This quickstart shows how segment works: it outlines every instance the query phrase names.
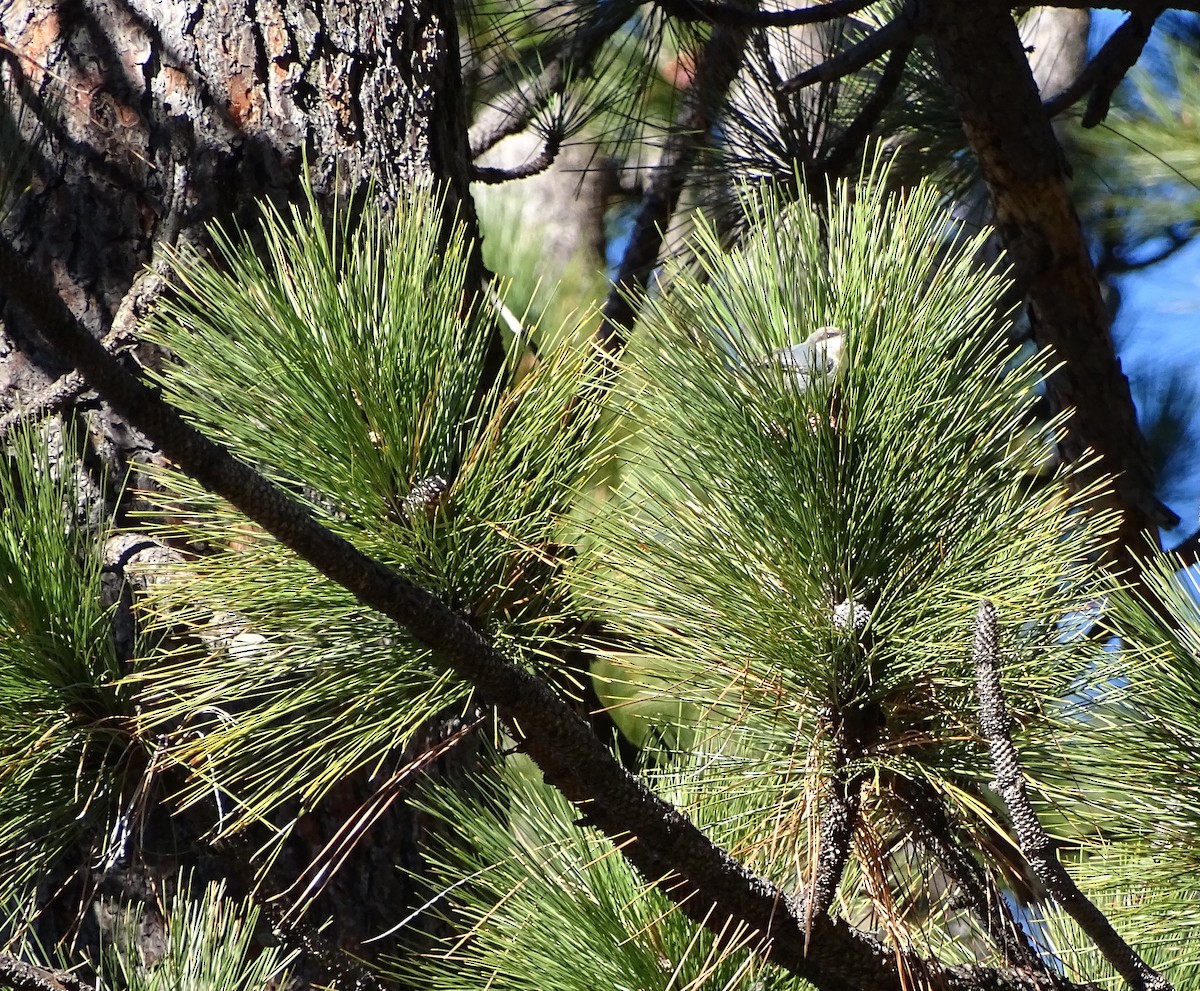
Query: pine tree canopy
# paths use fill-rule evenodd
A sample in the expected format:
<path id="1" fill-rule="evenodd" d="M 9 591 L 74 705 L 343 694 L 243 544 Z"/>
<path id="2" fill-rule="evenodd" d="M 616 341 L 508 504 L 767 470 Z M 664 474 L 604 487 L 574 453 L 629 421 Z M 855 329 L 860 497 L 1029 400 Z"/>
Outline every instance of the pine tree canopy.
<path id="1" fill-rule="evenodd" d="M 12 383 L 0 430 L 0 986 L 24 991 L 453 991 L 1182 991 L 1200 986 L 1200 604 L 1195 535 L 1166 552 L 1161 533 L 1188 526 L 1160 497 L 1182 475 L 1195 411 L 1182 385 L 1137 408 L 1111 334 L 1121 275 L 1185 251 L 1197 231 L 1198 16 L 1137 0 L 1089 57 L 1087 4 L 1030 10 L 1007 3 L 475 0 L 210 13 L 183 0 L 191 27 L 138 10 L 103 50 L 152 77 L 209 32 L 226 41 L 137 104 L 179 132 L 135 149 L 138 121 L 92 96 L 84 114 L 75 70 L 23 27 L 0 31 L 5 112 L 0 124 L 0 370 Z M 86 170 L 155 190 L 170 160 L 178 195 L 136 201 L 145 232 L 123 285 L 29 233 Z M 238 16 L 261 48 L 239 90 L 221 75 L 237 40 Z M 47 38 L 76 17 L 71 6 L 19 0 Z M 256 124 L 287 109 L 311 131 Z M 106 150 L 86 152 L 72 128 L 94 128 Z"/>

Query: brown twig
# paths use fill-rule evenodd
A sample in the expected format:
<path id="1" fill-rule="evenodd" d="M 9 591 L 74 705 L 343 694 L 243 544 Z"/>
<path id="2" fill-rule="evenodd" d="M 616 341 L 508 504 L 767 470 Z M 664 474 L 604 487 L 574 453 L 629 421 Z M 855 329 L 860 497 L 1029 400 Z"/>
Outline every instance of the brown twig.
<path id="1" fill-rule="evenodd" d="M 423 770 L 452 751 L 471 736 L 490 716 L 490 712 L 476 707 L 475 713 L 445 737 L 413 757 L 378 786 L 345 821 L 336 834 L 330 838 L 310 864 L 303 869 L 289 888 L 272 897 L 271 901 L 287 901 L 291 903 L 283 915 L 284 921 L 293 922 L 303 916 L 355 849 L 363 837 L 410 788 Z M 373 938 L 380 939 L 393 933 L 394 929 Z"/>
<path id="2" fill-rule="evenodd" d="M 1115 930 L 1105 915 L 1079 889 L 1058 857 L 1055 843 L 1042 826 L 1032 806 L 1016 749 L 1011 737 L 1011 722 L 999 677 L 998 628 L 995 608 L 989 600 L 980 603 L 976 618 L 973 658 L 976 667 L 980 730 L 988 745 L 996 776 L 992 786 L 1005 804 L 1022 852 L 1039 880 L 1092 941 L 1105 958 L 1135 991 L 1174 991 L 1170 982 L 1148 966 Z"/>
<path id="3" fill-rule="evenodd" d="M 556 130 L 547 137 L 540 153 L 518 167 L 509 168 L 491 167 L 471 165 L 471 180 L 487 184 L 497 184 L 531 177 L 545 171 L 556 159 L 562 143 L 562 133 Z"/>
<path id="4" fill-rule="evenodd" d="M 1113 33 L 1070 85 L 1056 96 L 1042 105 L 1050 118 L 1056 116 L 1072 106 L 1087 93 L 1091 93 L 1082 120 L 1082 127 L 1091 128 L 1101 123 L 1107 115 L 1113 93 L 1130 69 L 1139 59 L 1157 18 L 1166 7 L 1165 3 L 1146 10 L 1133 12 Z"/>
<path id="5" fill-rule="evenodd" d="M 549 51 L 559 51 L 547 60 L 539 73 L 532 78 L 521 78 L 494 100 L 492 105 L 484 110 L 470 127 L 468 139 L 472 158 L 477 158 L 505 138 L 523 131 L 552 97 L 561 93 L 571 80 L 587 74 L 596 56 L 607 41 L 629 20 L 638 5 L 634 0 L 615 0 L 609 3 L 597 4 L 592 17 L 577 30 L 559 38 L 557 45 Z"/>
<path id="6" fill-rule="evenodd" d="M 72 370 L 39 390 L 14 409 L 0 417 L 0 442 L 4 441 L 13 430 L 20 424 L 39 420 L 46 416 L 59 412 L 72 403 L 90 388 L 88 382 L 78 371 Z M 117 354 L 133 346 L 135 342 L 132 333 L 113 331 L 104 337 L 100 343 L 111 353 Z"/>
<path id="7" fill-rule="evenodd" d="M 943 872 L 956 883 L 968 909 L 982 924 L 987 933 L 1009 963 L 1050 973 L 1023 929 L 1016 922 L 1003 895 L 974 858 L 955 840 L 943 801 L 926 781 L 904 779 L 900 794 L 902 815 L 915 841 L 931 855 Z"/>
<path id="8" fill-rule="evenodd" d="M 828 175 L 839 175 L 854 159 L 864 146 L 868 137 L 879 121 L 884 111 L 895 95 L 902 81 L 908 58 L 912 51 L 916 35 L 893 49 L 872 93 L 862 104 L 853 121 L 838 137 L 823 162 L 824 169 Z"/>

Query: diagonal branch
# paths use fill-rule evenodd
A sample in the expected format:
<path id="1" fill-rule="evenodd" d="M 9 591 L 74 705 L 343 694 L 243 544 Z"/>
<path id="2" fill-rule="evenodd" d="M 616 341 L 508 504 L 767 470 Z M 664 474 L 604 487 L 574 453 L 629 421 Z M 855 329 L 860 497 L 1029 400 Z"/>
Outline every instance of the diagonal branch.
<path id="1" fill-rule="evenodd" d="M 573 32 L 559 38 L 558 53 L 549 58 L 536 76 L 518 80 L 487 107 L 470 126 L 468 138 L 472 159 L 477 158 L 507 137 L 523 131 L 554 96 L 561 94 L 572 80 L 588 74 L 597 55 L 606 43 L 632 16 L 638 4 L 634 0 L 613 0 L 608 3 L 598 4 L 588 20 Z"/>
<path id="2" fill-rule="evenodd" d="M 1107 115 L 1113 93 L 1130 69 L 1139 59 L 1157 18 L 1168 4 L 1160 3 L 1157 10 L 1134 12 L 1119 26 L 1071 84 L 1055 97 L 1044 104 L 1044 110 L 1049 117 L 1055 117 L 1072 106 L 1087 93 L 1091 93 L 1082 121 L 1082 127 L 1091 128 L 1100 124 Z"/>
<path id="3" fill-rule="evenodd" d="M 540 152 L 530 160 L 514 168 L 489 167 L 476 165 L 471 166 L 471 180 L 489 184 L 497 184 L 531 177 L 544 171 L 554 163 L 562 144 L 562 135 L 560 131 L 555 131 L 548 136 Z"/>
<path id="4" fill-rule="evenodd" d="M 902 14 L 856 43 L 830 58 L 799 73 L 784 83 L 782 88 L 786 92 L 793 92 L 815 83 L 829 83 L 858 71 L 893 49 L 911 50 L 917 34 L 917 25 L 912 4 L 908 3 Z"/>
<path id="5" fill-rule="evenodd" d="M 1000 890 L 987 876 L 981 866 L 955 839 L 943 802 L 926 780 L 897 779 L 897 784 L 902 788 L 902 814 L 916 842 L 932 856 L 942 871 L 956 883 L 970 911 L 983 925 L 986 932 L 1008 961 L 1027 968 L 1046 970 L 1045 966 L 1025 932 L 1015 920 Z"/>
<path id="6" fill-rule="evenodd" d="M 12 988 L 16 991 L 91 991 L 92 986 L 66 971 L 52 970 L 34 965 L 8 954 L 0 953 L 0 986 Z"/>
<path id="7" fill-rule="evenodd" d="M 860 815 L 862 775 L 848 775 L 843 767 L 839 767 L 830 780 L 826 802 L 819 820 L 818 852 L 809 899 L 807 925 L 811 927 L 814 918 L 828 912 L 833 904 L 847 865 L 854 833 Z"/>
<path id="8" fill-rule="evenodd" d="M 1011 721 L 1001 687 L 998 666 L 998 637 L 996 613 L 991 601 L 983 600 L 977 612 L 973 652 L 976 667 L 980 730 L 988 745 L 996 776 L 992 787 L 1004 801 L 1022 851 L 1039 880 L 1088 936 L 1108 961 L 1135 991 L 1173 991 L 1172 985 L 1144 962 L 1116 931 L 1106 917 L 1079 889 L 1059 859 L 1054 842 L 1042 826 L 1031 804 L 1016 749 L 1011 738 Z"/>
<path id="9" fill-rule="evenodd" d="M 749 37 L 748 29 L 718 26 L 697 59 L 694 77 L 662 157 L 649 182 L 616 278 L 603 307 L 601 324 L 594 335 L 602 355 L 610 360 L 622 351 L 637 316 L 634 301 L 639 291 L 646 289 L 660 253 L 667 229 L 696 160 L 709 136 L 729 87 L 742 65 L 744 49 Z"/>
<path id="10" fill-rule="evenodd" d="M 808 932 L 804 902 L 745 868 L 618 762 L 609 748 L 548 684 L 501 654 L 477 629 L 441 601 L 322 526 L 303 505 L 192 427 L 156 393 L 123 368 L 78 322 L 46 278 L 23 259 L 6 238 L 0 237 L 0 285 L 34 320 L 47 342 L 75 365 L 120 414 L 157 444 L 163 453 L 206 488 L 224 498 L 321 573 L 405 629 L 494 707 L 551 784 L 582 811 L 584 820 L 604 832 L 642 876 L 661 890 L 687 917 L 717 933 L 731 920 L 763 935 L 765 956 L 825 991 L 902 991 L 913 973 L 928 974 L 937 991 L 1038 991 L 1066 987 L 1017 970 L 942 965 L 907 950 L 892 949 L 838 919 L 817 916 Z"/>
<path id="11" fill-rule="evenodd" d="M 852 122 L 837 138 L 833 146 L 824 158 L 824 170 L 830 175 L 840 175 L 866 145 L 868 138 L 897 92 L 904 77 L 904 71 L 914 46 L 915 36 L 893 49 L 871 94 L 862 104 Z"/>

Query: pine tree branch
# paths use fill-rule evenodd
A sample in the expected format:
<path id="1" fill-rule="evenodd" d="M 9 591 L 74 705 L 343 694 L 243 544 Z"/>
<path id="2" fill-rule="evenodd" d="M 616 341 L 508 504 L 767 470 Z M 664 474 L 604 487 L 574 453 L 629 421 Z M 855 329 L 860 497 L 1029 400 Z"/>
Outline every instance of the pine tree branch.
<path id="1" fill-rule="evenodd" d="M 706 144 L 726 94 L 742 63 L 750 31 L 746 28 L 717 26 L 697 59 L 693 79 L 662 157 L 649 182 L 616 278 L 602 310 L 602 319 L 595 338 L 602 354 L 610 359 L 622 352 L 637 315 L 633 299 L 648 286 L 650 276 L 657 263 L 667 229 L 678 205 L 680 196 L 702 147 Z"/>
<path id="2" fill-rule="evenodd" d="M 1091 128 L 1101 123 L 1107 115 L 1113 93 L 1128 72 L 1140 57 L 1156 19 L 1167 6 L 1163 2 L 1157 11 L 1134 12 L 1119 26 L 1073 82 L 1059 94 L 1044 104 L 1045 114 L 1053 118 L 1072 106 L 1087 93 L 1091 93 L 1082 121 L 1082 127 Z"/>
<path id="3" fill-rule="evenodd" d="M 894 49 L 911 50 L 918 32 L 917 8 L 910 0 L 900 15 L 866 37 L 830 58 L 802 71 L 784 83 L 782 88 L 786 92 L 794 92 L 814 83 L 829 83 L 858 71 Z"/>
<path id="4" fill-rule="evenodd" d="M 66 971 L 48 969 L 31 964 L 8 954 L 0 953 L 0 987 L 7 987 L 17 991 L 92 991 L 92 987 Z"/>
<path id="5" fill-rule="evenodd" d="M 996 776 L 992 787 L 1001 797 L 1009 814 L 1021 849 L 1037 877 L 1055 899 L 1088 936 L 1105 958 L 1135 991 L 1173 991 L 1173 986 L 1144 962 L 1116 931 L 1106 917 L 1079 889 L 1058 857 L 1055 843 L 1042 826 L 1032 806 L 1016 749 L 1011 738 L 1011 721 L 1000 682 L 998 664 L 998 629 L 995 609 L 991 602 L 983 600 L 977 612 L 973 652 L 976 667 L 980 730 L 988 745 Z"/>
<path id="6" fill-rule="evenodd" d="M 901 991 L 911 986 L 911 974 L 920 973 L 936 991 L 1042 991 L 1073 987 L 1018 970 L 942 965 L 907 950 L 890 948 L 838 919 L 817 916 L 808 930 L 804 902 L 748 870 L 705 836 L 692 822 L 626 770 L 577 713 L 543 681 L 505 657 L 464 618 L 433 596 L 323 527 L 303 505 L 189 425 L 159 395 L 121 367 L 79 323 L 43 275 L 26 262 L 7 239 L 0 236 L 0 287 L 31 317 L 48 343 L 78 368 L 119 413 L 156 443 L 164 454 L 207 489 L 224 498 L 320 572 L 405 629 L 496 709 L 548 781 L 582 811 L 585 820 L 605 833 L 640 874 L 666 894 L 687 917 L 717 933 L 730 921 L 763 935 L 765 956 L 824 991 Z"/>
<path id="7" fill-rule="evenodd" d="M 587 21 L 573 32 L 559 36 L 558 53 L 549 58 L 536 77 L 520 79 L 491 103 L 471 125 L 468 139 L 472 158 L 477 158 L 505 138 L 524 130 L 550 99 L 564 91 L 571 79 L 590 71 L 593 61 L 606 42 L 628 21 L 638 6 L 637 0 L 614 0 L 597 6 Z"/>
<path id="8" fill-rule="evenodd" d="M 843 877 L 860 811 L 862 775 L 847 776 L 844 767 L 838 767 L 830 780 L 826 802 L 820 817 L 818 854 L 809 899 L 807 926 L 811 927 L 813 918 L 828 912 L 832 906 Z"/>
<path id="9" fill-rule="evenodd" d="M 487 184 L 497 184 L 531 177 L 544 171 L 551 166 L 556 159 L 562 143 L 562 133 L 556 130 L 547 137 L 540 152 L 526 163 L 513 168 L 490 167 L 475 165 L 471 166 L 471 180 Z"/>
<path id="10" fill-rule="evenodd" d="M 840 175 L 861 153 L 872 131 L 876 126 L 896 93 L 904 77 L 904 72 L 915 41 L 915 35 L 906 42 L 893 49 L 872 93 L 862 104 L 850 125 L 839 135 L 823 161 L 823 168 L 827 175 Z"/>
<path id="11" fill-rule="evenodd" d="M 1049 971 L 1027 935 L 1014 919 L 1002 894 L 975 859 L 956 841 L 942 800 L 924 780 L 907 780 L 901 783 L 902 814 L 916 842 L 932 856 L 942 871 L 957 884 L 968 908 L 1009 962 L 1029 969 Z"/>

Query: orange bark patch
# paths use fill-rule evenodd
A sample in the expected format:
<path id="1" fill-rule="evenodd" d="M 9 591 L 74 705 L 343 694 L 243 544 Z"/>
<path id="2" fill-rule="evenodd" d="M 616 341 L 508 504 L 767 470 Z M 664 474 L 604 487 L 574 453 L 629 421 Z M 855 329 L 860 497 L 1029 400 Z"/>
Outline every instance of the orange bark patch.
<path id="1" fill-rule="evenodd" d="M 228 108 L 230 114 L 240 126 L 245 127 L 261 118 L 259 107 L 261 101 L 253 76 L 241 73 L 230 76 Z"/>
<path id="2" fill-rule="evenodd" d="M 40 68 L 45 65 L 50 47 L 60 36 L 61 26 L 55 9 L 51 8 L 41 17 L 32 22 L 29 29 L 21 40 L 21 49 L 18 54 L 33 62 Z"/>

